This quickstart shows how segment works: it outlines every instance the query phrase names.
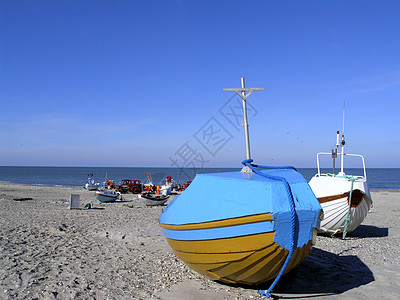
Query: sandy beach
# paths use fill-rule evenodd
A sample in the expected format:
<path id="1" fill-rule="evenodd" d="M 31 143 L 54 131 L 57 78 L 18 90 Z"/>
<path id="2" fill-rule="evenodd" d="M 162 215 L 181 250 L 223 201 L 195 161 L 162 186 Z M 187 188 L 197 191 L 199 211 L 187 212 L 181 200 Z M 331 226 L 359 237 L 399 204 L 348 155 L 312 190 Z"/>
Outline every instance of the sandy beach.
<path id="1" fill-rule="evenodd" d="M 98 202 L 94 197 L 94 193 L 79 187 L 60 187 L 18 184 L 0 182 L 0 299 L 266 299 L 258 294 L 258 287 L 235 287 L 211 281 L 190 270 L 183 262 L 176 258 L 163 235 L 157 220 L 164 207 L 146 207 L 136 195 L 125 194 L 122 201 L 105 204 Z M 374 206 L 361 226 L 345 239 L 318 236 L 317 243 L 312 252 L 300 266 L 282 278 L 274 290 L 274 297 L 288 299 L 310 298 L 315 299 L 398 299 L 400 292 L 400 191 L 372 191 Z M 69 209 L 70 194 L 80 194 L 80 209 Z M 92 208 L 84 209 L 89 202 Z M 29 198 L 20 202 L 17 198 Z M 270 287 L 268 282 L 263 288 Z"/>

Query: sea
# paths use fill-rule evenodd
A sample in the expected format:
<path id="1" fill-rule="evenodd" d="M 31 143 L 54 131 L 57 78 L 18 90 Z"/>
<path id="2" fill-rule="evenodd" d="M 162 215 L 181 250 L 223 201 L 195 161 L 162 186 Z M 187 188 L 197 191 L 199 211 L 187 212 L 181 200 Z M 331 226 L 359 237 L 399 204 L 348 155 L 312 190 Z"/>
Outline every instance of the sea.
<path id="1" fill-rule="evenodd" d="M 147 178 L 146 174 L 150 173 L 154 184 L 164 184 L 166 176 L 170 176 L 178 183 L 182 183 L 185 181 L 194 179 L 196 174 L 238 171 L 241 168 L 209 168 L 193 169 L 171 168 L 149 167 L 42 167 L 4 166 L 0 166 L 0 181 L 8 182 L 41 185 L 64 186 L 83 186 L 88 182 L 88 178 L 92 173 L 95 182 L 103 182 L 107 180 L 112 180 L 117 183 L 124 179 L 135 179 L 145 183 Z M 367 173 L 368 185 L 371 190 L 389 190 L 400 189 L 400 168 L 368 168 Z M 308 182 L 316 173 L 316 168 L 298 168 L 298 170 Z M 346 174 L 357 175 L 363 175 L 363 169 L 345 169 Z M 321 169 L 321 173 L 331 173 L 332 169 Z"/>

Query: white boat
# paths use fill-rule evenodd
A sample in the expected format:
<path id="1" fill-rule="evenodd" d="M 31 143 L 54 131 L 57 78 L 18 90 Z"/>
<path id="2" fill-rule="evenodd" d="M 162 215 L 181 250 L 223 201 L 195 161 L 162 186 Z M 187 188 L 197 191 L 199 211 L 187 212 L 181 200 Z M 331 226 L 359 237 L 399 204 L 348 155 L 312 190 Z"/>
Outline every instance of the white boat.
<path id="1" fill-rule="evenodd" d="M 336 148 L 332 149 L 332 153 L 324 153 L 322 152 L 317 154 L 317 164 L 318 172 L 309 182 L 309 184 L 322 207 L 324 215 L 320 228 L 320 232 L 332 235 L 342 233 L 344 238 L 348 232 L 355 230 L 362 222 L 371 208 L 373 204 L 368 186 L 364 156 L 357 154 L 349 154 L 344 152 L 344 148 L 345 142 L 343 133 L 339 142 L 339 131 L 337 131 L 337 141 Z M 363 175 L 360 176 L 345 174 L 344 169 L 344 160 L 345 156 L 358 157 L 362 159 L 363 169 Z M 332 155 L 333 161 L 333 174 L 322 174 L 320 168 L 320 155 Z M 341 159 L 341 168 L 339 173 L 335 175 L 335 159 L 338 154 L 336 149 L 341 146 L 341 153 L 339 154 Z"/>
<path id="2" fill-rule="evenodd" d="M 95 191 L 95 197 L 101 202 L 105 203 L 110 202 L 114 202 L 120 197 L 121 193 L 115 190 L 99 190 Z"/>
<path id="3" fill-rule="evenodd" d="M 96 190 L 100 187 L 100 183 L 95 183 L 92 172 L 91 174 L 88 174 L 88 181 L 85 185 L 84 188 L 90 191 Z"/>
<path id="4" fill-rule="evenodd" d="M 144 193 L 139 195 L 139 198 L 148 206 L 164 205 L 165 201 L 166 203 L 169 198 L 169 195 L 158 194 L 152 193 Z"/>

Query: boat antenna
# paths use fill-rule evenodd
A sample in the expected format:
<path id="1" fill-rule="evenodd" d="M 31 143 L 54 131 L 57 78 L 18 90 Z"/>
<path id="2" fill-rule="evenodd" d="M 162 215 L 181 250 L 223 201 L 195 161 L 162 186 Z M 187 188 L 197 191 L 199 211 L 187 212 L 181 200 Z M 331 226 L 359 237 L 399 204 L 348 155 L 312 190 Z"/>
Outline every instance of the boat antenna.
<path id="1" fill-rule="evenodd" d="M 345 101 L 344 99 L 343 110 L 343 115 L 342 119 L 343 117 L 342 130 L 342 134 L 344 137 L 345 129 Z"/>
<path id="2" fill-rule="evenodd" d="M 245 82 L 244 77 L 241 77 L 241 88 L 224 88 L 223 91 L 233 91 L 237 93 L 242 99 L 243 109 L 243 114 L 244 118 L 242 122 L 242 126 L 244 127 L 245 139 L 246 155 L 246 159 L 251 159 L 250 150 L 249 134 L 247 116 L 247 109 L 246 102 L 247 98 L 251 95 L 253 91 L 264 91 L 264 88 L 245 88 Z M 250 168 L 248 166 L 244 166 L 241 171 L 241 172 L 245 173 L 249 173 L 252 172 Z M 245 93 L 248 92 L 247 94 Z"/>
<path id="3" fill-rule="evenodd" d="M 344 155 L 345 137 L 344 133 L 345 129 L 345 101 L 344 99 L 343 112 L 343 119 L 342 128 L 341 145 L 341 170 L 340 175 L 344 175 Z"/>

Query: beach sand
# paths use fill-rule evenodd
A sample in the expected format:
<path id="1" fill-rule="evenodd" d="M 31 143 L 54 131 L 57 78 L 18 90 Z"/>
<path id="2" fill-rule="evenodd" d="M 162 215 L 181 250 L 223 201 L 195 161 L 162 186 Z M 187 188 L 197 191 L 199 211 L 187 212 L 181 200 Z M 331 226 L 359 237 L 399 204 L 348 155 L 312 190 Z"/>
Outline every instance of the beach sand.
<path id="1" fill-rule="evenodd" d="M 94 193 L 77 187 L 62 187 L 29 185 L 0 182 L 0 299 L 264 299 L 254 287 L 235 287 L 211 281 L 190 270 L 183 262 L 176 258 L 163 235 L 157 220 L 164 207 L 146 207 L 136 195 L 125 194 L 122 201 L 105 204 L 98 202 L 94 197 Z M 320 299 L 398 299 L 400 294 L 400 191 L 372 191 L 374 206 L 361 226 L 344 240 L 322 236 L 318 236 L 317 243 L 312 252 L 299 266 L 281 279 L 274 290 L 274 297 L 289 299 L 309 298 Z M 70 194 L 80 194 L 80 209 L 69 209 Z M 16 202 L 15 198 L 33 198 Z M 90 202 L 92 209 L 83 209 Z M 263 288 L 269 288 L 269 282 Z"/>

